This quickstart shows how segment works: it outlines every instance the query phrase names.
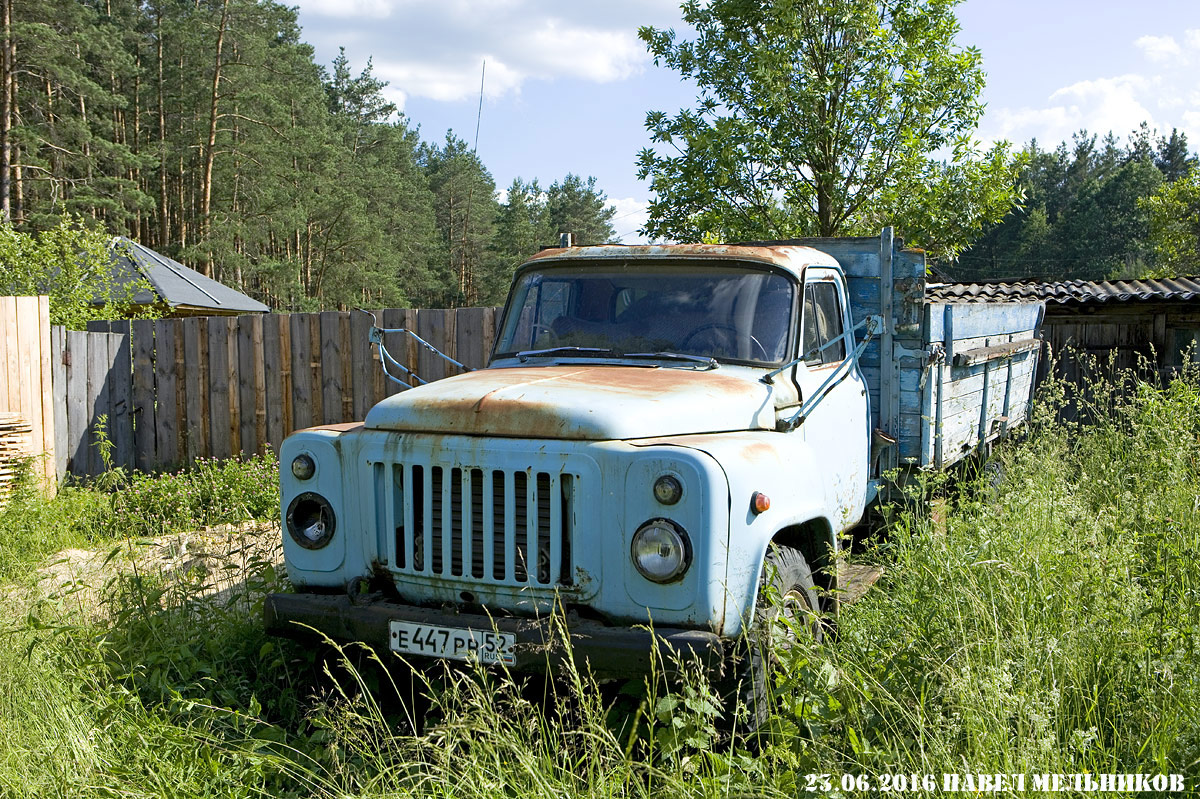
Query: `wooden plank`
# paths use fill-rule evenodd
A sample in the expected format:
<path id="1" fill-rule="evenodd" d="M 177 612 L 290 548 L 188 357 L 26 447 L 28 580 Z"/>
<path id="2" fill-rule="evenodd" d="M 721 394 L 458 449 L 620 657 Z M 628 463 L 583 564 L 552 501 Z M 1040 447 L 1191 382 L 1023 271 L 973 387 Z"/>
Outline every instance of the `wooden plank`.
<path id="1" fill-rule="evenodd" d="M 321 320 L 322 314 L 318 313 L 308 314 L 309 335 L 310 339 L 309 347 L 310 357 L 308 367 L 312 389 L 310 395 L 312 410 L 312 425 L 323 424 L 325 419 L 324 404 L 324 369 L 322 361 L 322 335 Z"/>
<path id="2" fill-rule="evenodd" d="M 486 364 L 486 355 L 484 341 L 485 308 L 461 308 L 456 311 L 455 327 L 457 359 L 470 369 L 481 369 Z"/>
<path id="3" fill-rule="evenodd" d="M 108 379 L 112 364 L 109 362 L 108 333 L 87 333 L 87 396 L 86 411 L 88 430 L 86 437 L 88 473 L 92 475 L 99 475 L 105 472 L 104 454 L 98 445 L 99 434 L 102 429 L 106 437 L 110 437 L 111 401 Z"/>
<path id="4" fill-rule="evenodd" d="M 5 352 L 6 385 L 7 392 L 5 397 L 0 397 L 0 403 L 4 404 L 0 410 L 6 410 L 16 413 L 21 413 L 21 401 L 20 394 L 21 388 L 19 343 L 17 309 L 17 297 L 0 297 L 0 319 L 3 323 L 4 339 L 6 343 Z"/>
<path id="5" fill-rule="evenodd" d="M 108 378 L 110 397 L 110 422 L 109 429 L 113 447 L 112 453 L 114 465 L 127 470 L 133 469 L 135 448 L 133 409 L 133 388 L 130 327 L 129 321 L 113 323 L 108 340 L 108 356 L 111 369 Z"/>
<path id="6" fill-rule="evenodd" d="M 349 351 L 343 356 L 350 360 L 351 392 L 351 419 L 362 420 L 374 402 L 375 384 L 373 348 L 369 340 L 370 329 L 372 324 L 371 317 L 366 313 L 355 311 L 349 315 L 348 347 Z"/>
<path id="7" fill-rule="evenodd" d="M 89 474 L 88 453 L 87 445 L 89 421 L 88 408 L 88 334 L 80 331 L 66 331 L 66 343 L 68 355 L 66 380 L 67 390 L 67 421 L 68 425 L 67 448 L 68 469 L 74 476 L 85 476 Z"/>
<path id="8" fill-rule="evenodd" d="M 340 421 L 345 422 L 358 420 L 354 410 L 354 366 L 352 352 L 353 346 L 350 340 L 350 313 L 340 313 L 338 317 L 338 333 L 339 341 L 338 364 L 340 368 L 341 377 L 340 381 L 341 391 Z"/>
<path id="9" fill-rule="evenodd" d="M 213 458 L 230 458 L 235 452 L 234 434 L 237 427 L 232 423 L 231 410 L 233 400 L 230 381 L 231 358 L 230 353 L 230 342 L 235 331 L 231 329 L 234 320 L 229 317 L 208 317 L 208 362 L 209 366 L 208 395 L 208 404 L 210 424 L 210 452 Z M 237 437 L 240 445 L 240 430 Z"/>
<path id="10" fill-rule="evenodd" d="M 282 444 L 282 440 L 295 428 L 293 419 L 292 390 L 293 381 L 292 360 L 291 329 L 290 322 L 287 315 L 273 314 L 271 317 L 274 321 L 277 328 L 280 342 L 280 355 L 281 381 L 280 385 L 282 414 L 281 425 L 282 434 L 277 447 Z"/>
<path id="11" fill-rule="evenodd" d="M 60 483 L 66 474 L 69 456 L 68 445 L 68 427 L 67 416 L 68 410 L 67 369 L 66 362 L 69 357 L 67 349 L 67 332 L 64 326 L 53 326 L 51 330 L 52 374 L 54 407 L 56 480 Z"/>
<path id="12" fill-rule="evenodd" d="M 155 343 L 155 377 L 157 458 L 155 465 L 159 468 L 173 468 L 182 461 L 180 444 L 181 428 L 178 411 L 180 394 L 178 377 L 176 371 L 176 322 L 172 320 L 158 320 L 154 323 Z"/>
<path id="13" fill-rule="evenodd" d="M 246 454 L 259 454 L 266 441 L 266 400 L 264 388 L 263 361 L 263 317 L 259 314 L 238 316 L 238 370 L 237 381 L 240 404 L 241 451 Z"/>
<path id="14" fill-rule="evenodd" d="M 154 321 L 148 320 L 134 320 L 131 329 L 131 342 L 133 365 L 133 409 L 134 415 L 135 465 L 138 470 L 150 471 L 155 467 L 157 447 L 156 438 Z"/>
<path id="15" fill-rule="evenodd" d="M 387 333 L 385 337 L 385 345 L 390 355 L 407 366 L 409 336 L 396 333 Z M 382 312 L 381 323 L 384 328 L 393 329 L 401 329 L 406 327 L 409 313 L 407 309 L 387 309 Z M 384 396 L 391 396 L 404 390 L 403 386 L 384 376 Z M 392 364 L 387 364 L 388 373 L 403 380 L 404 374 Z M 383 365 L 376 360 L 382 375 Z"/>
<path id="16" fill-rule="evenodd" d="M 41 387 L 39 302 L 37 296 L 23 296 L 17 298 L 18 347 L 20 354 L 19 364 L 21 384 L 19 413 L 29 424 L 31 429 L 29 441 L 31 455 L 41 455 L 44 438 L 44 426 L 42 412 Z"/>
<path id="17" fill-rule="evenodd" d="M 331 424 L 347 421 L 342 418 L 343 372 L 341 355 L 344 350 L 341 340 L 341 314 L 337 312 L 324 312 L 319 314 L 320 336 L 319 358 L 322 376 L 321 391 L 323 409 L 321 424 Z"/>
<path id="18" fill-rule="evenodd" d="M 418 317 L 417 334 L 436 349 L 453 358 L 455 354 L 455 311 L 451 309 L 422 309 Z M 444 358 L 421 347 L 417 359 L 419 375 L 429 382 L 457 373 L 456 368 L 450 365 Z"/>
<path id="19" fill-rule="evenodd" d="M 207 378 L 208 350 L 207 319 L 202 317 L 190 317 L 182 320 L 180 331 L 183 344 L 183 358 L 186 365 L 185 376 L 185 415 L 186 421 L 185 434 L 186 456 L 189 463 L 211 456 L 208 413 L 209 389 Z"/>
<path id="20" fill-rule="evenodd" d="M 1027 352 L 1037 349 L 1041 346 L 1040 340 L 1032 338 L 1026 338 L 1008 343 L 975 348 L 957 352 L 954 359 L 954 366 L 969 366 L 1009 357 L 1019 353 Z"/>
<path id="21" fill-rule="evenodd" d="M 495 345 L 497 327 L 501 313 L 501 309 L 493 307 L 484 308 L 484 313 L 482 323 L 482 339 L 484 359 L 481 366 L 486 367 L 490 361 L 491 355 Z"/>
<path id="22" fill-rule="evenodd" d="M 375 344 L 368 342 L 367 349 L 370 359 L 369 363 L 371 394 L 367 409 L 369 409 L 389 395 L 389 388 L 387 384 L 391 382 L 384 374 L 378 348 Z M 378 326 L 387 327 L 384 320 L 385 311 L 381 309 L 374 312 Z"/>
<path id="23" fill-rule="evenodd" d="M 43 436 L 40 449 L 45 453 L 42 463 L 42 472 L 44 476 L 44 486 L 53 493 L 57 488 L 55 405 L 53 389 L 51 332 L 49 318 L 49 298 L 45 294 L 37 297 L 38 333 L 38 360 L 37 367 L 40 396 L 34 398 L 42 403 L 41 414 L 43 422 Z"/>
<path id="24" fill-rule="evenodd" d="M 290 371 L 290 363 L 282 358 L 282 335 L 285 335 L 286 327 L 280 323 L 282 315 L 272 314 L 262 318 L 262 367 L 263 389 L 262 394 L 265 404 L 265 433 L 264 444 L 269 445 L 276 453 L 286 433 L 284 429 L 285 399 L 284 385 L 285 377 Z"/>
<path id="25" fill-rule="evenodd" d="M 929 342 L 945 342 L 945 316 L 938 312 L 938 307 L 948 309 L 953 318 L 953 335 L 958 339 L 1034 331 L 1044 310 L 1042 303 L 1010 303 L 996 304 L 974 303 L 934 303 L 930 319 Z"/>
<path id="26" fill-rule="evenodd" d="M 9 388 L 9 381 L 7 364 L 9 360 L 9 352 L 14 346 L 16 339 L 8 334 L 7 327 L 7 319 L 10 312 L 7 298 L 0 297 L 0 333 L 2 337 L 3 346 L 0 350 L 0 411 L 10 412 L 8 396 Z M 15 313 L 15 299 L 12 306 L 12 312 Z"/>
<path id="27" fill-rule="evenodd" d="M 312 356 L 309 314 L 291 314 L 288 318 L 291 345 L 292 405 L 292 430 L 309 427 L 314 424 L 312 401 L 313 388 L 312 373 Z"/>

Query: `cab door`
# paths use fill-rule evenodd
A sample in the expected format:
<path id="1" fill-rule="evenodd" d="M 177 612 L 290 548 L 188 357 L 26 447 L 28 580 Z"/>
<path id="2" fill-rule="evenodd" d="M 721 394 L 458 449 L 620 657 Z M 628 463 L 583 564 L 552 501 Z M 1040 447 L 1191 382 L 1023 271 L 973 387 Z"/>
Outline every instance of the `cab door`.
<path id="1" fill-rule="evenodd" d="M 855 348 L 843 277 L 834 269 L 811 267 L 805 270 L 800 339 L 804 360 L 796 366 L 795 378 L 802 404 L 823 391 L 823 397 L 798 429 L 824 468 L 827 501 L 839 518 L 829 519 L 836 529 L 844 529 L 856 524 L 863 514 L 868 479 L 870 434 L 867 386 L 856 362 L 847 368 L 841 365 Z M 825 385 L 836 374 L 835 383 Z"/>

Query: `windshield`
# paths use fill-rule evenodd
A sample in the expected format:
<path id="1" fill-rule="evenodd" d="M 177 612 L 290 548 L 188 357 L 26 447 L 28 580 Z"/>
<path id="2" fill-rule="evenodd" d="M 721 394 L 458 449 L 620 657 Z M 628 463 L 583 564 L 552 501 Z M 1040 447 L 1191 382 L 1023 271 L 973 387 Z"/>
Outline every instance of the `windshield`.
<path id="1" fill-rule="evenodd" d="M 524 274 L 514 289 L 496 351 L 498 356 L 575 347 L 609 351 L 615 356 L 638 353 L 670 353 L 762 364 L 777 364 L 785 360 L 793 310 L 793 282 L 783 275 L 750 266 L 715 267 L 638 261 L 586 267 L 552 267 Z M 570 356 L 569 350 L 552 353 L 557 357 Z"/>

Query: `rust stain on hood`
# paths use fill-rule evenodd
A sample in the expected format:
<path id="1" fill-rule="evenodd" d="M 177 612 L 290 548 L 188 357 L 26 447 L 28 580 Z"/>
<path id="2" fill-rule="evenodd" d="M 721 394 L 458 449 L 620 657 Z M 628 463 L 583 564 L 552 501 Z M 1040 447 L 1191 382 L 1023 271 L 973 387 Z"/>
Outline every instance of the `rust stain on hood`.
<path id="1" fill-rule="evenodd" d="M 373 429 L 518 437 L 607 440 L 693 433 L 774 428 L 774 413 L 770 386 L 749 379 L 716 372 L 606 365 L 492 368 L 456 376 L 401 393 L 381 402 L 367 414 L 366 426 Z"/>

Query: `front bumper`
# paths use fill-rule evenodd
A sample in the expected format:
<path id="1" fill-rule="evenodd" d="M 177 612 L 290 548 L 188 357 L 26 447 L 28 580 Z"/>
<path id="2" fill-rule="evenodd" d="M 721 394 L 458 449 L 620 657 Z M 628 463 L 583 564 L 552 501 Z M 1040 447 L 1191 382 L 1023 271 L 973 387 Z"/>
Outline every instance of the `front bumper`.
<path id="1" fill-rule="evenodd" d="M 267 632 L 292 637 L 326 636 L 336 641 L 364 643 L 383 652 L 389 649 L 389 623 L 394 620 L 430 625 L 512 633 L 516 638 L 516 664 L 510 667 L 514 671 L 543 673 L 556 670 L 571 655 L 579 666 L 586 666 L 598 677 L 642 677 L 656 670 L 673 676 L 684 664 L 693 663 L 711 675 L 719 672 L 726 652 L 722 638 L 711 632 L 673 628 L 647 629 L 609 626 L 593 621 L 568 617 L 563 625 L 554 625 L 549 618 L 536 619 L 501 617 L 461 613 L 447 609 L 429 609 L 382 601 L 358 602 L 345 595 L 303 594 L 268 594 L 264 609 Z M 565 627 L 570 636 L 570 653 L 558 631 Z"/>

